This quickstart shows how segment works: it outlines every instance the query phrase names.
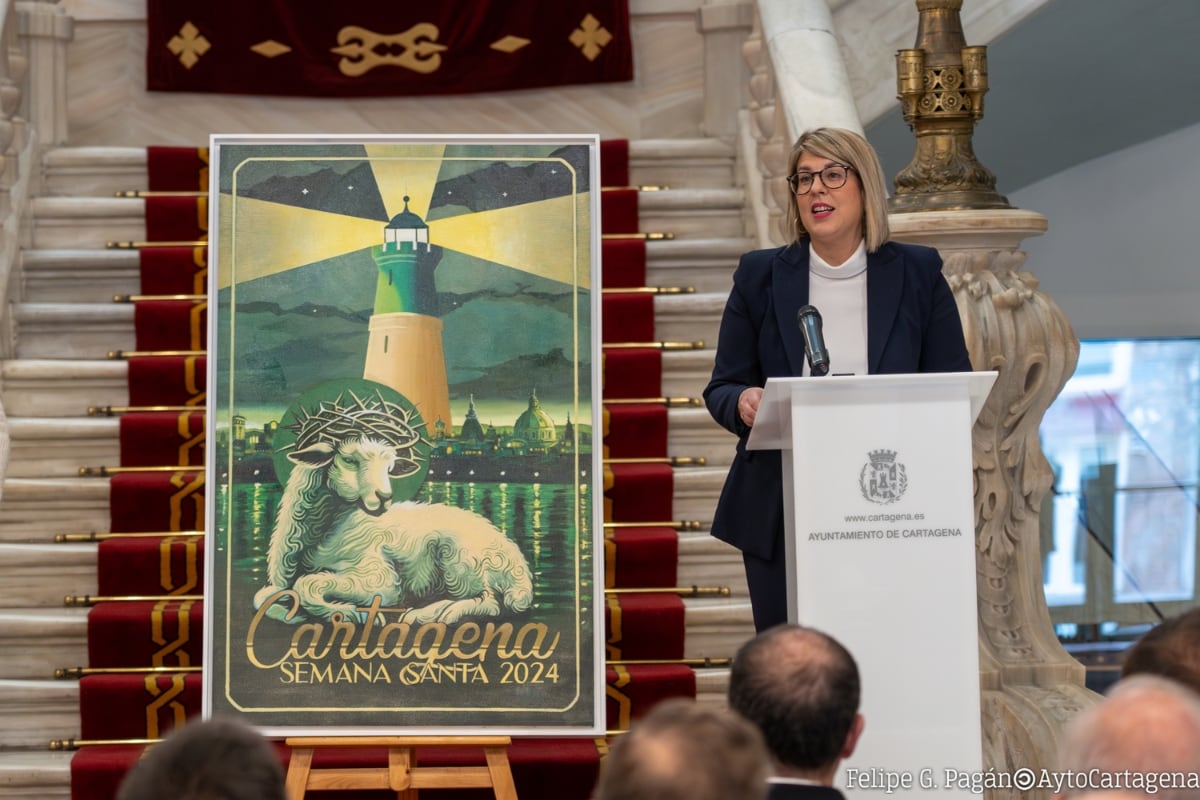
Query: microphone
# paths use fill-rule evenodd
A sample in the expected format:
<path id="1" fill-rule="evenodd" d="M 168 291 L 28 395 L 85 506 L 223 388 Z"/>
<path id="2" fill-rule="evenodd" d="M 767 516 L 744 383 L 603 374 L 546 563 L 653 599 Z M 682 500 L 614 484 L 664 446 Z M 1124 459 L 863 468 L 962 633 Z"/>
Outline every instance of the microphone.
<path id="1" fill-rule="evenodd" d="M 813 305 L 805 305 L 799 309 L 797 316 L 797 324 L 802 334 L 804 340 L 806 357 L 809 365 L 811 376 L 823 376 L 827 374 L 830 366 L 830 358 L 824 342 L 822 330 L 822 320 L 819 312 Z"/>

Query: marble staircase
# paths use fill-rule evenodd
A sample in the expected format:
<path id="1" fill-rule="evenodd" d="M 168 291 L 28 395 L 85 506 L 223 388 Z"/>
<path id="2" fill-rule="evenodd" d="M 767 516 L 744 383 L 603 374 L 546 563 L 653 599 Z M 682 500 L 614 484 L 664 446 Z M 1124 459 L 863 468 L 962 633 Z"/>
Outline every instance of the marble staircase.
<path id="1" fill-rule="evenodd" d="M 133 346 L 132 306 L 113 303 L 113 296 L 138 291 L 137 252 L 105 249 L 106 242 L 144 239 L 141 200 L 115 197 L 113 193 L 147 186 L 143 148 L 89 147 L 53 149 L 44 157 L 41 194 L 28 208 L 26 240 L 10 296 L 13 351 L 0 365 L 0 386 L 11 438 L 11 456 L 0 505 L 0 708 L 7 712 L 0 733 L 0 798 L 69 798 L 69 752 L 50 752 L 49 740 L 79 736 L 78 685 L 54 678 L 55 669 L 86 665 L 86 609 L 64 607 L 64 596 L 96 591 L 96 545 L 54 543 L 56 533 L 108 529 L 108 488 L 106 479 L 78 477 L 78 467 L 117 462 L 117 419 L 87 416 L 89 406 L 126 404 L 126 364 L 106 358 L 108 351 Z M 719 140 L 640 140 L 631 143 L 632 183 L 668 187 L 641 195 L 642 230 L 672 232 L 674 239 L 648 242 L 648 281 L 651 285 L 695 287 L 695 294 L 656 296 L 656 333 L 659 340 L 704 341 L 708 349 L 664 353 L 663 391 L 668 396 L 698 397 L 710 372 L 719 319 L 737 256 L 754 245 L 745 232 L 743 189 L 736 187 L 734 147 Z M 700 530 L 681 534 L 679 585 L 729 586 L 730 597 L 687 599 L 687 657 L 728 657 L 753 630 L 739 554 Z M 697 407 L 670 409 L 670 454 L 705 457 L 707 465 L 677 469 L 673 516 L 707 526 L 733 450 L 734 440 Z M 722 703 L 727 670 L 712 668 L 698 670 L 698 694 L 703 702 Z"/>

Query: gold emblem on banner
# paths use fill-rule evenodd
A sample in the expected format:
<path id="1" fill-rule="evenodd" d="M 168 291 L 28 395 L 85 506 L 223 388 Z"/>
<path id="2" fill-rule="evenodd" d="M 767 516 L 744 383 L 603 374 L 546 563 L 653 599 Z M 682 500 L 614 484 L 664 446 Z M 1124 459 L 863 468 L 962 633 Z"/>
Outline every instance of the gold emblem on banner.
<path id="1" fill-rule="evenodd" d="M 491 49 L 510 54 L 530 44 L 530 40 L 512 35 L 508 35 L 498 40 L 490 45 Z"/>
<path id="2" fill-rule="evenodd" d="M 446 50 L 447 46 L 436 43 L 440 30 L 432 23 L 419 23 L 403 33 L 383 35 L 358 26 L 346 26 L 337 33 L 339 46 L 331 51 L 343 56 L 338 65 L 339 71 L 348 76 L 357 77 L 378 66 L 396 66 L 427 74 L 436 71 L 440 66 L 440 52 Z"/>
<path id="3" fill-rule="evenodd" d="M 594 61 L 601 53 L 602 49 L 614 38 L 590 12 L 582 21 L 579 27 L 570 35 L 569 40 L 572 44 L 581 50 L 582 55 L 590 61 Z"/>
<path id="4" fill-rule="evenodd" d="M 280 42 L 273 40 L 265 40 L 250 47 L 249 50 L 267 58 L 273 58 L 291 52 L 292 48 Z"/>
<path id="5" fill-rule="evenodd" d="M 198 28 L 189 21 L 182 26 L 179 32 L 168 41 L 167 46 L 170 51 L 176 55 L 183 66 L 188 69 L 192 68 L 211 47 L 211 43 L 201 34 Z"/>

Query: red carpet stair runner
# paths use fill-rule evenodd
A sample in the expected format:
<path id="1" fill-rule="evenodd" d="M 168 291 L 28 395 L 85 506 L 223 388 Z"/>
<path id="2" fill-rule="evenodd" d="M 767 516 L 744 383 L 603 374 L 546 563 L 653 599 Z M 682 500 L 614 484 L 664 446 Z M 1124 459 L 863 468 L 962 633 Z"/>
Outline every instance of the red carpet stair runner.
<path id="1" fill-rule="evenodd" d="M 98 593 L 88 615 L 88 667 L 80 681 L 81 745 L 71 766 L 73 800 L 109 800 L 144 746 L 136 740 L 156 739 L 200 712 L 201 690 L 204 536 L 204 493 L 206 277 L 206 198 L 175 194 L 207 190 L 207 156 L 203 149 L 149 148 L 150 191 L 164 194 L 146 198 L 147 246 L 139 250 L 143 297 L 197 296 L 183 299 L 134 299 L 137 353 L 128 354 L 130 409 L 119 410 L 121 469 L 110 470 L 111 531 L 122 535 L 103 538 L 98 549 Z M 603 256 L 604 425 L 606 523 L 606 589 L 635 590 L 606 595 L 608 728 L 619 731 L 663 697 L 695 694 L 695 671 L 679 662 L 684 652 L 684 607 L 678 592 L 653 590 L 675 586 L 679 536 L 672 522 L 673 468 L 667 457 L 666 404 L 636 400 L 661 397 L 661 350 L 628 345 L 654 342 L 653 293 L 637 290 L 645 285 L 645 244 L 637 234 L 637 190 L 617 189 L 602 192 Z M 590 793 L 606 740 L 543 737 L 515 739 L 509 754 L 521 798 L 587 798 Z M 627 142 L 604 142 L 601 161 L 604 186 L 628 185 Z M 384 750 L 318 752 L 317 764 L 355 766 L 384 764 Z M 430 754 L 425 763 L 460 763 L 471 754 L 450 749 Z M 330 792 L 337 797 L 392 796 L 386 792 Z M 454 790 L 452 796 L 490 796 L 486 790 Z"/>

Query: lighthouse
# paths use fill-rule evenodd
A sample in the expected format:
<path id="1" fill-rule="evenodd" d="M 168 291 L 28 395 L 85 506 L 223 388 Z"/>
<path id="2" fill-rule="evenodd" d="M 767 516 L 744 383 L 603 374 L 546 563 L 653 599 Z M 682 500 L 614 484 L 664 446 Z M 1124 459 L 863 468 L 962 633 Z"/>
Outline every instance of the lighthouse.
<path id="1" fill-rule="evenodd" d="M 427 427 L 427 435 L 431 436 L 438 420 L 448 427 L 452 424 L 442 334 L 443 324 L 438 315 L 438 304 L 433 274 L 441 258 L 441 249 L 430 244 L 428 224 L 408 208 L 410 197 L 404 196 L 404 209 L 393 217 L 384 229 L 382 243 L 371 249 L 378 271 L 373 313 L 369 321 L 369 337 L 363 378 L 394 388 L 415 405 Z"/>

